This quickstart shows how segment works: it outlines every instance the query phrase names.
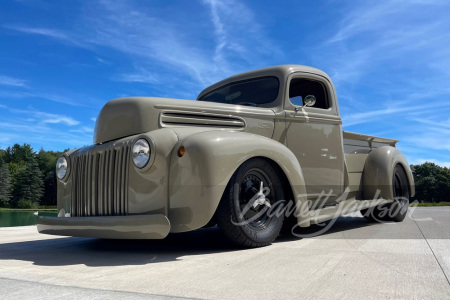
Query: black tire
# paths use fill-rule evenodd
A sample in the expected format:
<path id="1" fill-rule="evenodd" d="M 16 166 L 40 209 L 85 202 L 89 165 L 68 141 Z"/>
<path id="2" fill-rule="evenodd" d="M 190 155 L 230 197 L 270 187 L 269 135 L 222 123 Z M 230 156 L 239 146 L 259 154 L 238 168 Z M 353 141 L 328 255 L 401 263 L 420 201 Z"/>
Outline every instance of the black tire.
<path id="1" fill-rule="evenodd" d="M 227 237 L 233 242 L 241 246 L 248 247 L 261 247 L 271 244 L 278 236 L 282 227 L 284 218 L 284 209 L 285 204 L 284 199 L 285 195 L 282 182 L 276 169 L 269 161 L 261 158 L 254 158 L 247 161 L 239 167 L 230 180 L 221 199 L 217 212 L 217 223 Z M 254 204 L 261 189 L 260 185 L 262 181 L 266 197 L 257 198 L 262 202 L 266 204 Z M 252 204 L 258 205 L 254 209 Z M 270 209 L 266 202 L 270 204 Z"/>
<path id="2" fill-rule="evenodd" d="M 361 210 L 362 215 L 368 220 L 372 222 L 378 222 L 389 221 L 400 222 L 404 220 L 406 216 L 409 205 L 409 189 L 408 180 L 405 171 L 401 165 L 397 164 L 394 169 L 392 182 L 392 186 L 394 198 L 394 202 L 390 204 L 385 204 L 375 207 L 363 210 Z"/>
<path id="3" fill-rule="evenodd" d="M 379 217 L 384 213 L 382 212 L 386 210 L 382 207 L 384 206 L 382 205 L 379 206 L 366 209 L 360 211 L 364 218 L 370 222 L 382 222 L 384 221 L 382 217 Z"/>

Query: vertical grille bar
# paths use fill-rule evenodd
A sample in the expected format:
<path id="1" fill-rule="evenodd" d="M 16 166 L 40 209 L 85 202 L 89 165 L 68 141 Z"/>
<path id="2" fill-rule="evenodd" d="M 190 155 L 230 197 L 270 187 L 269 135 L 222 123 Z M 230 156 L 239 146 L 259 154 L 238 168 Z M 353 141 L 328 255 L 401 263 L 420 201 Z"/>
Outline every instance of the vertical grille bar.
<path id="1" fill-rule="evenodd" d="M 87 161 L 86 163 L 87 158 L 85 154 L 81 157 L 82 167 L 82 172 L 80 173 L 80 177 L 82 184 L 82 188 L 81 193 L 82 195 L 80 209 L 81 207 L 81 216 L 85 216 L 87 211 L 86 210 L 88 193 L 87 192 L 87 173 L 86 175 L 87 167 Z"/>
<path id="2" fill-rule="evenodd" d="M 85 203 L 87 195 L 86 190 L 86 176 L 82 176 L 86 174 L 86 170 L 85 155 L 80 156 L 81 169 L 80 167 L 80 172 L 78 175 L 80 179 L 80 196 L 81 194 L 80 201 L 80 206 L 79 204 L 80 210 L 80 216 L 85 216 L 85 207 L 86 207 Z"/>
<path id="3" fill-rule="evenodd" d="M 98 156 L 98 180 L 97 185 L 98 183 L 97 194 L 98 211 L 99 216 L 103 214 L 103 210 L 104 192 L 103 194 L 104 188 L 104 155 L 103 155 L 99 153 Z"/>
<path id="4" fill-rule="evenodd" d="M 71 158 L 72 170 L 71 215 L 75 217 L 78 216 L 126 215 L 128 211 L 128 174 L 130 147 L 127 142 L 121 145 L 97 150 L 95 146 L 81 153 L 75 155 Z"/>
<path id="5" fill-rule="evenodd" d="M 108 179 L 109 179 L 107 184 L 108 190 L 108 198 L 107 207 L 108 205 L 107 215 L 114 215 L 113 213 L 114 191 L 113 192 L 114 184 L 114 171 L 115 173 L 114 165 L 115 155 L 114 150 L 112 150 L 108 152 L 110 153 L 109 160 Z"/>
<path id="6" fill-rule="evenodd" d="M 97 208 L 98 198 L 97 194 L 98 180 L 98 170 L 97 153 L 93 153 L 90 155 L 91 163 L 91 173 L 92 177 L 90 178 L 91 192 L 91 198 L 89 199 L 94 199 L 94 201 L 91 201 L 90 205 L 91 209 L 91 211 L 90 215 L 94 215 L 94 216 L 98 215 Z"/>
<path id="7" fill-rule="evenodd" d="M 88 201 L 93 198 L 92 197 L 92 192 L 93 186 L 91 178 L 92 176 L 92 156 L 90 152 L 91 151 L 88 151 L 87 156 L 86 171 L 85 175 L 86 185 L 86 191 L 87 195 L 86 202 L 86 215 L 94 215 L 92 209 L 92 202 L 94 201 Z"/>
<path id="8" fill-rule="evenodd" d="M 114 154 L 114 164 L 113 168 L 114 172 L 112 172 L 113 176 L 112 194 L 114 199 L 112 203 L 112 214 L 117 215 L 117 204 L 118 198 L 117 191 L 119 188 L 119 182 L 118 177 L 119 179 L 120 175 L 118 160 L 120 160 L 120 155 L 118 155 L 119 150 L 113 150 Z"/>
<path id="9" fill-rule="evenodd" d="M 109 191 L 110 181 L 111 172 L 109 172 L 110 168 L 110 162 L 111 158 L 110 151 L 107 151 L 106 153 L 105 170 L 105 183 L 104 187 L 105 191 L 104 208 L 104 212 L 103 213 L 104 215 L 108 215 L 110 214 L 109 203 L 110 198 L 111 200 L 111 195 Z"/>
<path id="10" fill-rule="evenodd" d="M 127 204 L 127 191 L 126 187 L 128 186 L 128 173 L 127 175 L 128 170 L 128 166 L 129 158 L 128 160 L 129 154 L 129 148 L 127 147 L 123 149 L 122 163 L 123 161 L 122 167 L 123 173 L 122 171 L 123 176 L 122 180 L 123 184 L 121 186 L 122 191 L 121 196 L 122 194 L 121 207 L 121 213 L 125 215 L 127 214 L 128 207 Z"/>
<path id="11" fill-rule="evenodd" d="M 85 154 L 82 160 L 83 162 L 83 171 L 82 175 L 83 187 L 83 194 L 84 196 L 82 200 L 82 216 L 87 216 L 89 213 L 88 209 L 89 207 L 89 182 L 88 178 L 89 176 L 88 172 L 89 168 L 89 162 L 88 160 L 89 156 Z"/>

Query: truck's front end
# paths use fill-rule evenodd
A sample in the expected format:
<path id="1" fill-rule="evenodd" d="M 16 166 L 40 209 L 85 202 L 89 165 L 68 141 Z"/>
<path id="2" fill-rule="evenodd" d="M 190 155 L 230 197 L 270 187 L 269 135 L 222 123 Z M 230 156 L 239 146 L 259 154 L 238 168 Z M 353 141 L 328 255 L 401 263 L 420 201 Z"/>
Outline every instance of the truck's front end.
<path id="1" fill-rule="evenodd" d="M 158 111 L 154 106 L 157 100 L 144 101 L 137 98 L 111 100 L 103 109 L 97 119 L 94 141 L 95 144 L 64 153 L 57 161 L 57 204 L 58 218 L 40 218 L 38 222 L 38 230 L 42 233 L 62 235 L 106 238 L 153 239 L 164 238 L 169 232 L 171 227 L 168 218 L 168 175 L 171 152 L 178 141 L 177 135 L 170 129 L 158 128 Z"/>
<path id="2" fill-rule="evenodd" d="M 216 139 L 227 132 L 246 132 L 271 137 L 274 129 L 272 109 L 196 101 L 154 98 L 136 98 L 117 98 L 105 104 L 97 119 L 93 145 L 69 151 L 60 157 L 57 164 L 57 203 L 58 217 L 41 217 L 38 221 L 38 229 L 40 233 L 71 236 L 126 239 L 162 239 L 169 233 L 193 230 L 205 225 L 212 217 L 228 180 L 234 171 L 218 172 L 220 160 L 213 157 L 209 164 L 205 164 L 206 156 L 215 153 L 210 147 L 226 142 L 226 138 Z M 184 158 L 179 152 L 184 143 L 191 143 Z M 232 134 L 228 143 L 234 147 Z M 225 146 L 216 146 L 225 151 Z M 226 165 L 232 169 L 232 162 Z M 259 126 L 262 121 L 266 126 Z M 201 154 L 204 149 L 208 154 Z"/>

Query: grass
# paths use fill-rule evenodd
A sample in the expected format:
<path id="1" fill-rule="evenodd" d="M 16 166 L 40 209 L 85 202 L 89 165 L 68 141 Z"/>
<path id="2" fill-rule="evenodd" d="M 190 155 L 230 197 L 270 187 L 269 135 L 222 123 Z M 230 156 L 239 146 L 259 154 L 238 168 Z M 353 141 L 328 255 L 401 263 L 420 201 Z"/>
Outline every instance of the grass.
<path id="1" fill-rule="evenodd" d="M 432 203 L 428 203 L 424 202 L 422 203 L 411 203 L 410 206 L 424 207 L 428 207 L 445 206 L 450 206 L 450 202 L 446 202 Z"/>
<path id="2" fill-rule="evenodd" d="M 55 212 L 57 211 L 57 207 L 55 206 L 39 206 L 39 208 L 22 209 L 16 208 L 4 208 L 0 207 L 0 211 L 22 211 L 26 212 L 27 211 L 31 211 L 36 212 L 34 211 L 51 212 Z"/>

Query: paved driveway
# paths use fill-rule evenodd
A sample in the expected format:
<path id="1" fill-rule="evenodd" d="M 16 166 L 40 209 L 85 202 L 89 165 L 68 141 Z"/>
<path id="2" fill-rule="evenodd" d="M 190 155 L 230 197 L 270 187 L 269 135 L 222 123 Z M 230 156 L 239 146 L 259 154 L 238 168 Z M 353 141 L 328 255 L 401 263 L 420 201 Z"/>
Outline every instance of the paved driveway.
<path id="1" fill-rule="evenodd" d="M 295 232 L 307 236 L 302 238 L 285 236 L 269 247 L 245 250 L 232 247 L 217 228 L 204 229 L 189 233 L 171 235 L 167 239 L 158 241 L 118 241 L 50 236 L 38 234 L 35 227 L 0 228 L 0 295 L 6 299 L 61 299 L 105 299 L 118 298 L 139 299 L 175 297 L 229 299 L 292 298 L 313 299 L 362 298 L 450 299 L 450 207 L 418 208 L 413 213 L 414 219 L 408 218 L 402 223 L 371 224 L 356 216 L 339 218 L 329 231 L 317 237 L 307 237 L 321 228 L 317 227 Z"/>

